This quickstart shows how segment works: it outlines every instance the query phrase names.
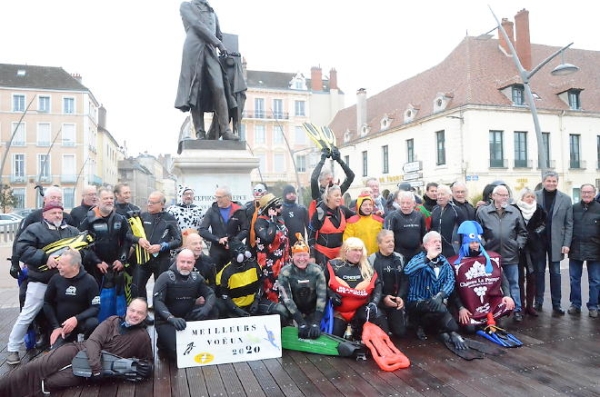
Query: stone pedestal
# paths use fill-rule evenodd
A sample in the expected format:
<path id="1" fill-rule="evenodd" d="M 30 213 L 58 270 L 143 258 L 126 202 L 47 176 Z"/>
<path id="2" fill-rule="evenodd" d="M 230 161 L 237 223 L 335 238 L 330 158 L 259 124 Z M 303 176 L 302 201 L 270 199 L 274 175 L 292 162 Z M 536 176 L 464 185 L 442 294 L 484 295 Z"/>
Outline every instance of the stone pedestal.
<path id="1" fill-rule="evenodd" d="M 243 203 L 252 200 L 252 191 L 250 174 L 252 170 L 259 167 L 259 159 L 248 152 L 245 142 L 206 140 L 185 140 L 181 142 L 182 148 L 181 154 L 173 159 L 173 173 L 177 178 L 177 185 L 184 185 L 193 188 L 195 192 L 195 204 L 201 207 L 204 213 L 214 202 L 214 193 L 217 187 L 228 186 L 231 190 L 233 200 Z"/>

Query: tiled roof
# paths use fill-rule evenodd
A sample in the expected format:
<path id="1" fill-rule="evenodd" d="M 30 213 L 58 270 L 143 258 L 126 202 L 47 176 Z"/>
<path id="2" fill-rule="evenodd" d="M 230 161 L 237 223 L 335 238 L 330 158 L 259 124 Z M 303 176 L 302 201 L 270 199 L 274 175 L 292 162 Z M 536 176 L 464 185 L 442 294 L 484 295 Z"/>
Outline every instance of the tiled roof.
<path id="1" fill-rule="evenodd" d="M 511 101 L 499 90 L 514 84 L 522 84 L 513 60 L 501 50 L 497 39 L 470 37 L 466 37 L 441 63 L 391 87 L 373 96 L 366 98 L 367 122 L 371 129 L 371 137 L 380 130 L 380 121 L 386 113 L 391 120 L 390 129 L 404 124 L 404 112 L 411 107 L 420 109 L 414 121 L 433 115 L 434 99 L 441 93 L 451 97 L 447 109 L 459 108 L 466 105 L 511 106 Z M 532 91 L 540 97 L 536 104 L 538 110 L 569 110 L 569 106 L 556 95 L 570 89 L 584 89 L 579 96 L 584 111 L 600 112 L 600 75 L 597 71 L 597 67 L 600 63 L 600 52 L 575 49 L 569 48 L 565 54 L 565 61 L 580 66 L 580 71 L 574 74 L 562 77 L 552 76 L 549 72 L 562 61 L 560 55 L 531 78 Z M 346 131 L 350 131 L 352 139 L 357 137 L 356 104 L 338 112 L 330 125 L 339 142 L 343 142 L 343 136 Z M 532 64 L 537 65 L 561 47 L 531 44 Z"/>
<path id="2" fill-rule="evenodd" d="M 283 90 L 288 90 L 290 89 L 289 85 L 292 80 L 298 73 L 273 72 L 269 71 L 259 71 L 247 70 L 247 79 L 246 83 L 249 88 L 259 88 Z M 329 92 L 329 81 L 325 75 L 323 75 L 323 92 Z M 305 79 L 308 91 L 311 91 L 311 81 L 310 77 Z"/>
<path id="3" fill-rule="evenodd" d="M 28 89 L 45 89 L 56 90 L 79 91 L 89 91 L 85 86 L 63 69 L 59 67 L 38 66 L 28 65 L 0 64 L 0 87 L 10 87 Z"/>

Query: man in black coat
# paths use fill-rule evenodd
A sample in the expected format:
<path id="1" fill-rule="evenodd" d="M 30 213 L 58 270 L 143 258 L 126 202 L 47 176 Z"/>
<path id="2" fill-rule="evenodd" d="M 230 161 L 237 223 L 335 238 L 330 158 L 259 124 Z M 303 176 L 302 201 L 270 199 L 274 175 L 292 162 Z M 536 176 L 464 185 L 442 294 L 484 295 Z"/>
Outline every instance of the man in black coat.
<path id="1" fill-rule="evenodd" d="M 98 195 L 96 186 L 92 185 L 88 185 L 83 189 L 81 205 L 73 208 L 70 213 L 71 217 L 70 223 L 72 226 L 79 227 L 86 217 L 89 210 L 97 204 L 98 200 Z"/>
<path id="2" fill-rule="evenodd" d="M 77 339 L 78 334 L 82 334 L 87 339 L 99 323 L 97 317 L 100 307 L 99 287 L 94 278 L 81 267 L 82 263 L 81 255 L 77 250 L 70 249 L 61 254 L 57 267 L 59 273 L 51 278 L 44 297 L 44 311 L 52 330 L 50 337 L 50 344 L 53 350 L 66 342 L 71 342 Z"/>

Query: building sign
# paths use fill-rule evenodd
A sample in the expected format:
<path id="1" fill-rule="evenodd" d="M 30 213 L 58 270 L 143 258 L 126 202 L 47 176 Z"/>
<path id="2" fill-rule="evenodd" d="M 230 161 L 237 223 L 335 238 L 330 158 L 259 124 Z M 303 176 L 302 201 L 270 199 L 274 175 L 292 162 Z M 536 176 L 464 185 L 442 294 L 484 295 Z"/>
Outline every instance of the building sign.
<path id="1" fill-rule="evenodd" d="M 271 358 L 278 358 L 282 357 L 280 315 L 267 315 L 225 319 L 188 322 L 185 330 L 176 332 L 177 362 L 178 368 L 184 368 L 237 362 L 261 360 Z"/>
<path id="2" fill-rule="evenodd" d="M 194 204 L 200 207 L 203 214 L 210 208 L 215 201 L 214 195 L 195 195 L 194 198 Z M 232 201 L 241 203 L 243 206 L 247 202 L 255 199 L 249 194 L 232 194 Z"/>
<path id="3" fill-rule="evenodd" d="M 410 173 L 417 172 L 422 170 L 422 165 L 421 161 L 417 161 L 413 162 L 405 163 L 403 167 L 403 171 L 405 174 Z"/>

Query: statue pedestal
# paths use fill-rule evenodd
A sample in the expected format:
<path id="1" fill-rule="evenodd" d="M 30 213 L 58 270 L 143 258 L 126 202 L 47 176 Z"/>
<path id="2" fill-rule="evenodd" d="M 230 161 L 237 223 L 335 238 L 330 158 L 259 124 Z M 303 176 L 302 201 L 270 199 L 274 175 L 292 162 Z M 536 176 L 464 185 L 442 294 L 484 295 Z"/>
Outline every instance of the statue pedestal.
<path id="1" fill-rule="evenodd" d="M 221 186 L 228 186 L 231 190 L 233 200 L 244 203 L 253 199 L 250 175 L 251 171 L 259 166 L 259 159 L 247 152 L 245 142 L 208 140 L 185 140 L 181 142 L 183 152 L 173 160 L 173 173 L 177 178 L 177 184 L 192 187 L 195 192 L 194 203 L 202 208 L 203 213 L 214 203 L 214 191 Z"/>

